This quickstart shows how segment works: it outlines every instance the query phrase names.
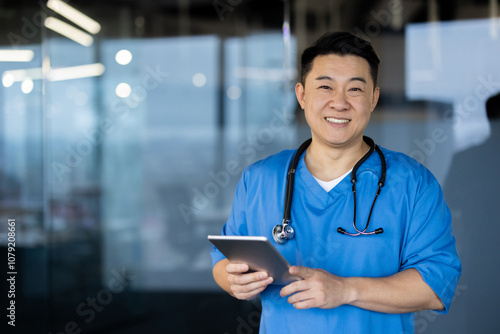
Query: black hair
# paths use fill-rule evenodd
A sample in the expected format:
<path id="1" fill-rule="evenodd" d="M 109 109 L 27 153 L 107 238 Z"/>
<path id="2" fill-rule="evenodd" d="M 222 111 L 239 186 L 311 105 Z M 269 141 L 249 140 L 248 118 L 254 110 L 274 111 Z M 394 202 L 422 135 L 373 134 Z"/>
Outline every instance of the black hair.
<path id="1" fill-rule="evenodd" d="M 301 81 L 304 85 L 307 74 L 311 71 L 314 59 L 320 55 L 325 55 L 334 54 L 342 56 L 349 55 L 354 55 L 366 59 L 370 67 L 370 74 L 374 84 L 374 89 L 377 85 L 378 69 L 380 60 L 370 43 L 363 39 L 346 32 L 336 32 L 334 33 L 327 33 L 320 38 L 311 46 L 303 52 L 301 60 Z"/>

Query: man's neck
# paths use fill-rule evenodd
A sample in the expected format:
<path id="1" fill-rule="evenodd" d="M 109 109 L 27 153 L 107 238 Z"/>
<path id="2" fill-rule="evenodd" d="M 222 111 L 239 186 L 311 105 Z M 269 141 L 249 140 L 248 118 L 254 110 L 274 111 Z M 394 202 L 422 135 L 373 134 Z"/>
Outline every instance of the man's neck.
<path id="1" fill-rule="evenodd" d="M 362 141 L 348 147 L 338 148 L 322 144 L 313 140 L 306 152 L 304 159 L 309 172 L 315 177 L 324 181 L 331 181 L 343 175 L 354 167 L 354 165 L 369 151 L 369 145 Z"/>

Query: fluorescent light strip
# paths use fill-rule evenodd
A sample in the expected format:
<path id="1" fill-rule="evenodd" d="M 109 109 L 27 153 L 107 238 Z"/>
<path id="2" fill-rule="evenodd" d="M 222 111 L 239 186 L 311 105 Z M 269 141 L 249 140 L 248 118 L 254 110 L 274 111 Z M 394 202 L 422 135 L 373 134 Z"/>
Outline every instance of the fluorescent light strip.
<path id="1" fill-rule="evenodd" d="M 80 44 L 84 46 L 90 46 L 93 42 L 93 37 L 90 35 L 62 21 L 56 18 L 48 17 L 44 22 L 45 27 L 54 31 Z"/>
<path id="2" fill-rule="evenodd" d="M 42 79 L 42 69 L 40 68 L 32 68 L 28 69 L 24 69 L 14 70 L 5 71 L 2 76 L 3 77 L 9 75 L 11 76 L 14 82 L 24 81 L 23 80 L 28 77 L 32 79 Z"/>
<path id="3" fill-rule="evenodd" d="M 100 24 L 86 15 L 72 7 L 66 3 L 60 0 L 49 0 L 47 3 L 47 7 L 58 13 L 81 27 L 89 32 L 93 34 L 97 34 L 101 29 Z"/>
<path id="4" fill-rule="evenodd" d="M 2 83 L 4 87 L 11 87 L 15 82 L 19 82 L 23 81 L 28 78 L 33 80 L 38 79 L 42 79 L 42 68 L 32 68 L 28 69 L 13 70 L 5 71 L 2 75 Z"/>
<path id="5" fill-rule="evenodd" d="M 59 81 L 92 77 L 99 76 L 104 73 L 105 69 L 104 65 L 100 63 L 96 63 L 94 64 L 83 65 L 70 67 L 50 69 L 47 78 L 50 81 Z M 42 79 L 42 68 L 33 68 L 29 69 L 11 70 L 3 72 L 2 78 L 2 82 L 4 82 L 4 86 L 9 87 L 15 82 L 21 82 L 28 78 L 33 80 Z M 5 85 L 5 81 L 11 84 L 9 85 Z M 4 80 L 4 78 L 9 78 Z"/>
<path id="6" fill-rule="evenodd" d="M 83 65 L 63 68 L 51 69 L 48 74 L 48 80 L 53 81 L 59 81 L 92 77 L 99 76 L 103 74 L 105 70 L 104 64 L 99 63 L 94 63 L 96 64 Z"/>
<path id="7" fill-rule="evenodd" d="M 34 56 L 34 52 L 31 50 L 0 50 L 0 62 L 29 62 L 33 60 Z"/>

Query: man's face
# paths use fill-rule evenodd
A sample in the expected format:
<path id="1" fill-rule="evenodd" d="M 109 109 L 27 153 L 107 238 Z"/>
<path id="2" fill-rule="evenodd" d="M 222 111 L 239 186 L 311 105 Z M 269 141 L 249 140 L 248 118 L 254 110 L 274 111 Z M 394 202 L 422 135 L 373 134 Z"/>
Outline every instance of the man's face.
<path id="1" fill-rule="evenodd" d="M 313 142 L 331 147 L 344 148 L 351 147 L 361 142 L 363 134 L 378 100 L 379 94 L 379 88 L 374 88 L 374 84 L 370 74 L 370 68 L 368 62 L 363 58 L 352 55 L 341 56 L 332 54 L 319 56 L 314 59 L 312 69 L 306 77 L 304 85 L 298 83 L 295 89 L 298 101 L 305 113 L 305 117 L 312 133 Z"/>

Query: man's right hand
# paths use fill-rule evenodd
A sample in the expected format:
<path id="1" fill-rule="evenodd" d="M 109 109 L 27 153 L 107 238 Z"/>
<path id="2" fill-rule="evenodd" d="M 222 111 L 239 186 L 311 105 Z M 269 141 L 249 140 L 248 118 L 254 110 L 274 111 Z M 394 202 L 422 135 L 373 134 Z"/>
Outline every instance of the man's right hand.
<path id="1" fill-rule="evenodd" d="M 248 300 L 252 299 L 265 289 L 268 285 L 272 283 L 273 279 L 272 277 L 268 277 L 267 273 L 263 272 L 248 272 L 249 268 L 247 264 L 241 264 L 231 263 L 226 259 L 217 262 L 213 269 L 213 275 L 218 285 L 227 292 L 236 298 L 242 300 Z"/>
<path id="2" fill-rule="evenodd" d="M 228 274 L 227 279 L 233 296 L 241 300 L 248 300 L 252 299 L 265 289 L 268 285 L 272 283 L 273 278 L 268 276 L 267 272 L 257 272 L 247 273 L 249 269 L 248 264 L 239 264 L 229 263 L 226 267 L 226 271 Z"/>

